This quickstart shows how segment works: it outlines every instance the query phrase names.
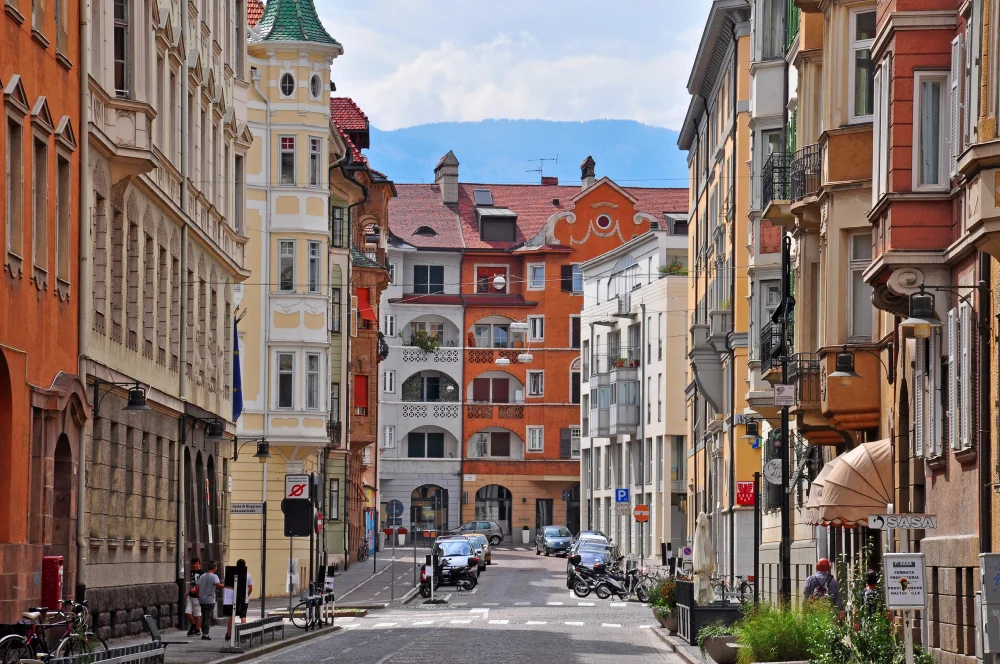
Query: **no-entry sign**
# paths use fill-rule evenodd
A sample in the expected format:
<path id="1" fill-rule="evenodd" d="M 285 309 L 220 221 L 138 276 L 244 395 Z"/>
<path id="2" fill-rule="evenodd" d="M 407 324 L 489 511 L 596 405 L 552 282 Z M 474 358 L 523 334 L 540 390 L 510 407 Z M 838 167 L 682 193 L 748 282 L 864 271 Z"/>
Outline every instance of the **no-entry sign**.
<path id="1" fill-rule="evenodd" d="M 642 523 L 648 521 L 649 517 L 649 507 L 642 504 L 640 504 L 635 507 L 633 511 L 633 515 L 636 521 Z"/>

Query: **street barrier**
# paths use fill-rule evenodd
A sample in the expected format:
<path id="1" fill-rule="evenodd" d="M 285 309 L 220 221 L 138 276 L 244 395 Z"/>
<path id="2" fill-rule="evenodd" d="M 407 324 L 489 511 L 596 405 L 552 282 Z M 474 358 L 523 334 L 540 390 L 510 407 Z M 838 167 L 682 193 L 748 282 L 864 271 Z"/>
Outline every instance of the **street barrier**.
<path id="1" fill-rule="evenodd" d="M 158 641 L 154 641 L 149 643 L 113 648 L 106 652 L 99 652 L 87 653 L 66 657 L 48 659 L 48 664 L 162 664 L 164 660 L 166 645 Z"/>
<path id="2" fill-rule="evenodd" d="M 253 648 L 254 636 L 259 634 L 260 644 L 263 644 L 265 634 L 270 633 L 274 642 L 274 633 L 280 630 L 282 639 L 284 639 L 284 631 L 285 623 L 283 618 L 279 616 L 269 616 L 245 623 L 237 623 L 233 625 L 234 633 L 234 643 L 240 645 L 244 637 L 249 639 L 249 648 Z"/>

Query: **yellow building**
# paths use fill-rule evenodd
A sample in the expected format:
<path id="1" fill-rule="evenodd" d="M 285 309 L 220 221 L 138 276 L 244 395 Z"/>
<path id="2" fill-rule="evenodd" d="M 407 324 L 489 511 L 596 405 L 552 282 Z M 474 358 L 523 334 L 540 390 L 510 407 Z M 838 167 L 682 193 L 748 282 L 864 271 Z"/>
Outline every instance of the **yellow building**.
<path id="1" fill-rule="evenodd" d="M 268 517 L 266 583 L 261 572 L 261 516 L 234 516 L 231 537 L 231 558 L 245 558 L 252 575 L 262 582 L 269 597 L 308 587 L 310 557 L 309 540 L 284 538 L 282 504 L 286 474 L 322 473 L 324 448 L 329 444 L 330 398 L 330 346 L 331 304 L 328 266 L 330 250 L 328 162 L 332 138 L 329 101 L 331 64 L 344 50 L 323 28 L 311 0 L 270 0 L 249 35 L 248 48 L 251 82 L 248 103 L 248 119 L 254 142 L 247 159 L 247 264 L 253 275 L 242 291 L 241 349 L 244 407 L 238 434 L 241 441 L 260 439 L 268 441 L 271 458 L 263 465 L 247 449 L 233 466 L 233 502 L 262 500 L 265 480 Z"/>
<path id="2" fill-rule="evenodd" d="M 750 440 L 744 440 L 748 357 L 749 295 L 745 269 L 749 259 L 747 247 L 748 228 L 750 128 L 749 117 L 750 11 L 742 0 L 714 0 L 688 82 L 692 99 L 679 138 L 679 148 L 687 151 L 690 174 L 689 267 L 690 364 L 692 380 L 686 390 L 691 431 L 687 453 L 687 532 L 693 534 L 697 513 L 704 512 L 709 516 L 718 571 L 745 576 L 753 575 L 753 507 L 739 504 L 738 482 L 750 482 L 760 466 L 760 453 Z"/>

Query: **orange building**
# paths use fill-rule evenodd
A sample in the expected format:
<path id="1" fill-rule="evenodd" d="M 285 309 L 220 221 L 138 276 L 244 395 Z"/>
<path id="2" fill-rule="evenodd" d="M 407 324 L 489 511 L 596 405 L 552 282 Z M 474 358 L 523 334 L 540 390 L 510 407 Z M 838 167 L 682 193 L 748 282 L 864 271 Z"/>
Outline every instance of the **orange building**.
<path id="1" fill-rule="evenodd" d="M 439 223 L 443 211 L 457 217 L 461 254 L 457 299 L 465 311 L 460 339 L 462 347 L 461 520 L 498 520 L 506 538 L 527 526 L 532 534 L 537 526 L 566 523 L 573 531 L 579 529 L 579 470 L 582 277 L 577 265 L 618 247 L 665 220 L 664 214 L 686 210 L 686 189 L 621 188 L 608 178 L 594 179 L 594 159 L 584 160 L 580 186 L 560 186 L 555 178 L 543 178 L 542 185 L 499 185 L 458 183 L 458 160 L 449 152 L 435 168 L 435 185 L 397 185 L 400 197 L 391 205 L 390 228 L 397 241 L 419 245 L 428 228 L 446 228 Z M 401 275 L 406 293 L 409 275 Z"/>
<path id="2" fill-rule="evenodd" d="M 76 582 L 76 534 L 78 464 L 85 423 L 90 413 L 85 387 L 78 378 L 79 151 L 80 63 L 78 3 L 32 3 L 27 0 L 7 0 L 0 22 L 0 77 L 5 114 L 0 127 L 0 152 L 4 157 L 5 177 L 0 178 L 0 236 L 4 240 L 0 298 L 0 512 L 0 622 L 14 622 L 26 608 L 40 601 L 42 557 L 52 555 L 64 556 L 63 596 L 71 596 Z"/>

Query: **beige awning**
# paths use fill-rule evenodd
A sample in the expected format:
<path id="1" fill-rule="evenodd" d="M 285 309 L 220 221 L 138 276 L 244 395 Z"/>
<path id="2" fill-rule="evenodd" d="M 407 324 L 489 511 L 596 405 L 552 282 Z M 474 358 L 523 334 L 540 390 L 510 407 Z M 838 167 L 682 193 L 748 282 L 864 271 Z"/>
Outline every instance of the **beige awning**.
<path id="1" fill-rule="evenodd" d="M 816 491 L 815 504 L 811 493 L 806 516 L 810 524 L 854 527 L 858 525 L 867 526 L 868 514 L 884 513 L 891 500 L 892 486 L 891 443 L 890 438 L 862 444 L 837 458 L 827 466 L 829 471 L 818 476 L 812 489 Z M 821 480 L 819 487 L 814 486 Z"/>
<path id="2" fill-rule="evenodd" d="M 839 461 L 839 458 L 835 458 L 828 463 L 824 465 L 817 476 L 810 485 L 807 503 L 803 511 L 803 522 L 809 525 L 819 525 L 821 521 L 820 507 L 820 503 L 823 493 L 823 486 L 826 477 Z"/>

